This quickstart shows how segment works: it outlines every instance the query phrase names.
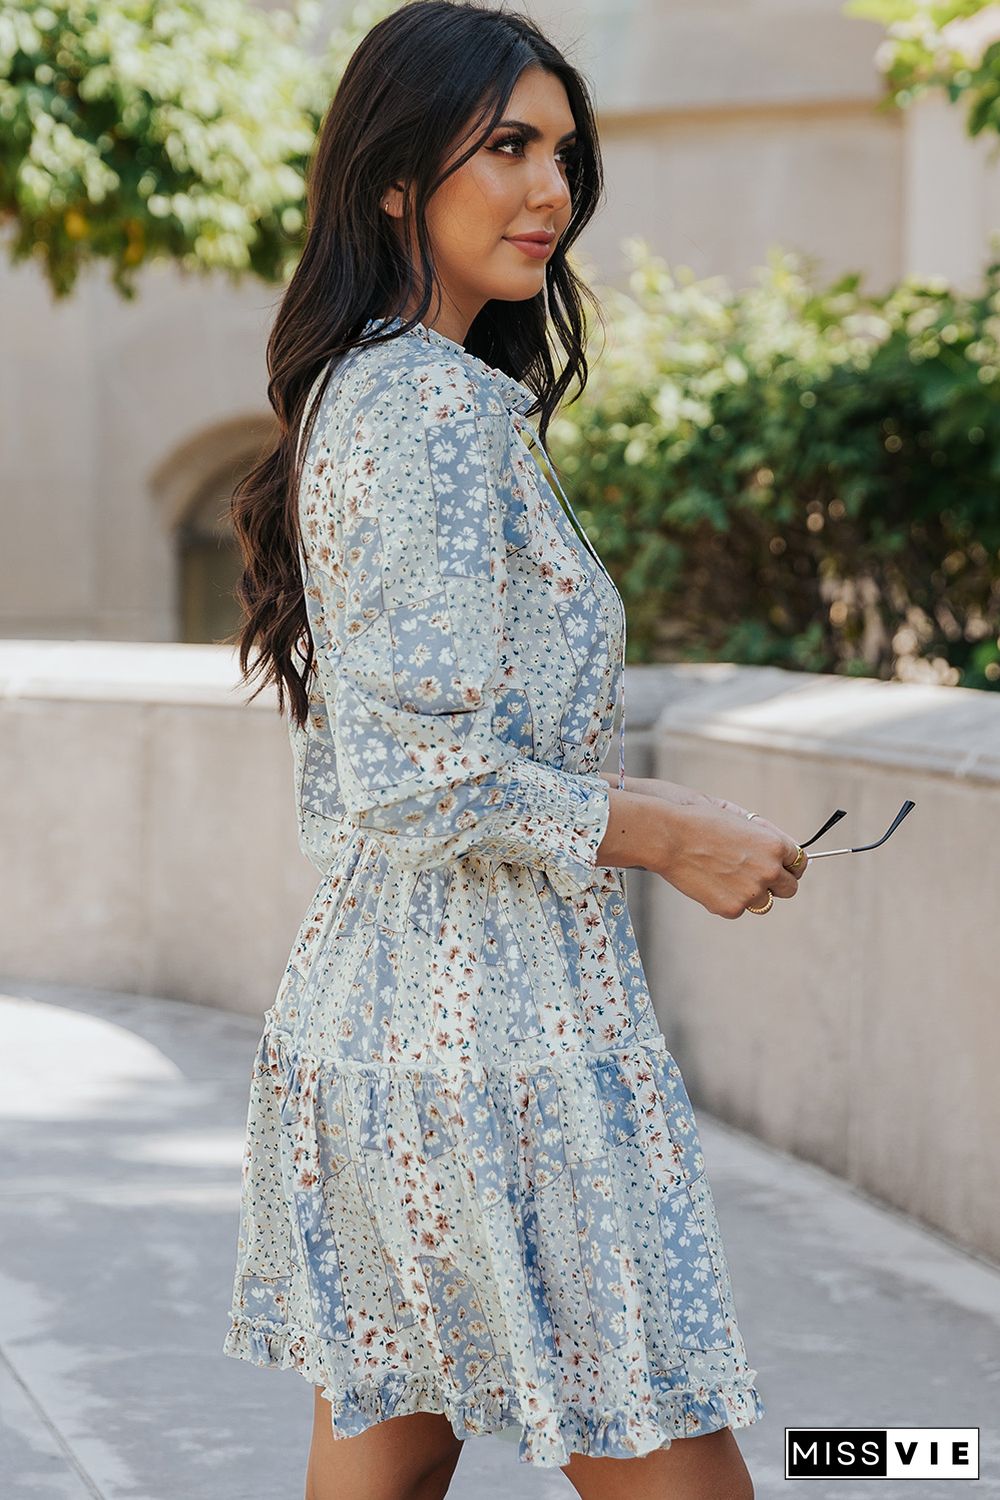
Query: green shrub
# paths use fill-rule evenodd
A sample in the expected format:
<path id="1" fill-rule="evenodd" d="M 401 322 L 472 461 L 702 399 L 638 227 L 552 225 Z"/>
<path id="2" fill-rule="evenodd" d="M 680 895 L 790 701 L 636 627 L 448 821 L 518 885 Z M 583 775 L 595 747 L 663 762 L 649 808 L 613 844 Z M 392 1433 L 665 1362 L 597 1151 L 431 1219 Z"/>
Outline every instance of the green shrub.
<path id="1" fill-rule="evenodd" d="M 882 108 L 905 108 L 926 92 L 943 91 L 951 103 L 960 103 L 965 112 L 966 132 L 971 136 L 1000 131 L 1000 8 L 991 0 L 851 0 L 843 7 L 846 15 L 882 22 L 886 34 L 876 49 L 875 60 L 889 87 Z"/>
<path id="2" fill-rule="evenodd" d="M 551 450 L 580 518 L 627 599 L 630 660 L 725 660 L 862 676 L 917 679 L 996 689 L 1000 682 L 1000 261 L 988 266 L 982 291 L 965 297 L 939 281 L 905 281 L 883 297 L 862 295 L 856 274 L 816 291 L 802 258 L 774 251 L 749 290 L 735 292 L 719 279 L 698 281 L 685 267 L 674 273 L 639 240 L 629 240 L 630 290 L 603 294 L 608 340 L 590 350 L 591 374 L 584 397 L 564 406 L 551 426 Z"/>
<path id="3" fill-rule="evenodd" d="M 317 0 L 293 0 L 292 9 L 262 10 L 241 0 L 0 0 L 0 220 L 12 231 L 5 240 L 11 264 L 35 258 L 58 299 L 69 295 L 85 262 L 106 262 L 115 288 L 130 301 L 136 294 L 137 268 L 158 260 L 204 275 L 221 271 L 237 284 L 248 272 L 271 284 L 285 282 L 301 253 L 305 218 L 305 176 L 321 119 L 358 37 L 388 8 L 385 0 L 357 0 L 347 21 L 325 25 L 323 48 L 308 50 L 309 33 L 323 20 Z"/>

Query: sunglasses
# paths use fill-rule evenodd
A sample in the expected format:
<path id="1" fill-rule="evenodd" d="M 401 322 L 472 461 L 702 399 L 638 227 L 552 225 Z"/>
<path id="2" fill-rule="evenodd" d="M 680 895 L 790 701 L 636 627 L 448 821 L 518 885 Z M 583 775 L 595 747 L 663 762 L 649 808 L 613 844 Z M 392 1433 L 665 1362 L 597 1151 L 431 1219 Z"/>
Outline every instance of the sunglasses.
<path id="1" fill-rule="evenodd" d="M 876 848 L 887 840 L 916 804 L 912 799 L 906 799 L 887 830 L 880 839 L 872 843 L 849 848 L 820 851 L 809 856 L 809 861 L 829 855 L 859 852 Z M 804 849 L 821 837 L 824 833 L 847 814 L 846 810 L 838 809 L 834 813 L 811 838 L 799 846 Z"/>

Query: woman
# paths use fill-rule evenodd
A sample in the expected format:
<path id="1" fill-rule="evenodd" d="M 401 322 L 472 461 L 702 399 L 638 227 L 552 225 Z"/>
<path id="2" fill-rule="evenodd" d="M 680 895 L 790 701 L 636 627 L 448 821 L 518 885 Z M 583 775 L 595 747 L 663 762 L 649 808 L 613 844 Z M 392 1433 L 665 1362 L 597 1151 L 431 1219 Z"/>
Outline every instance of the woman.
<path id="1" fill-rule="evenodd" d="M 526 443 L 527 412 L 539 409 L 541 434 L 573 375 L 586 379 L 580 285 L 565 256 L 597 204 L 602 179 L 593 112 L 579 74 L 523 15 L 443 0 L 415 0 L 373 27 L 351 58 L 325 123 L 310 181 L 310 233 L 269 342 L 270 394 L 282 427 L 277 449 L 238 486 L 232 509 L 243 549 L 241 658 L 288 698 L 301 845 L 322 874 L 263 1030 L 252 1074 L 234 1299 L 225 1353 L 303 1374 L 315 1387 L 306 1500 L 424 1500 L 445 1494 L 466 1435 L 514 1429 L 522 1461 L 562 1469 L 582 1497 L 724 1498 L 753 1494 L 733 1432 L 764 1414 L 742 1342 L 691 1103 L 654 1015 L 625 900 L 624 868 L 651 869 L 712 912 L 730 919 L 794 894 L 807 857 L 779 828 L 734 804 L 660 780 L 601 775 L 624 677 L 625 616 L 617 589 L 573 528 Z M 566 357 L 557 374 L 546 337 L 551 322 Z"/>

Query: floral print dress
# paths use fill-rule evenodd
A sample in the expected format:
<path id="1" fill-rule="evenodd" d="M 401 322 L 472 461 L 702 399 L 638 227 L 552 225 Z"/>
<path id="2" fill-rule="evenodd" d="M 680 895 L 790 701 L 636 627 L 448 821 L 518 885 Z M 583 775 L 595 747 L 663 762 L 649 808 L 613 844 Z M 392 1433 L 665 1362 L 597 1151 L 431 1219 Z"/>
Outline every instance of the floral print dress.
<path id="1" fill-rule="evenodd" d="M 562 1466 L 573 1452 L 626 1458 L 725 1426 L 746 1427 L 764 1414 L 737 1324 L 731 1284 L 691 1102 L 654 1014 L 619 869 L 595 863 L 609 814 L 609 785 L 598 773 L 611 745 L 616 701 L 624 683 L 624 610 L 613 582 L 574 529 L 524 438 L 532 391 L 422 323 L 375 343 L 400 322 L 373 318 L 323 389 L 306 448 L 299 497 L 303 585 L 316 656 L 306 725 L 290 724 L 300 845 L 322 876 L 293 946 L 252 1063 L 235 1280 L 224 1353 L 263 1366 L 294 1369 L 323 1390 L 335 1437 L 353 1435 L 388 1417 L 421 1410 L 445 1413 L 459 1437 L 510 1430 L 523 1463 Z"/>

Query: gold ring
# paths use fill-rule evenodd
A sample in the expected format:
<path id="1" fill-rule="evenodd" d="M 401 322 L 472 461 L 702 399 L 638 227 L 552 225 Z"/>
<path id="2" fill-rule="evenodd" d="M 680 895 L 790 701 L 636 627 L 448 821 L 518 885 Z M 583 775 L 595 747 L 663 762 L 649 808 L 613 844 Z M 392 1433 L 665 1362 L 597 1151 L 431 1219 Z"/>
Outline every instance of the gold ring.
<path id="1" fill-rule="evenodd" d="M 791 873 L 800 867 L 800 862 L 806 861 L 807 857 L 804 850 L 801 846 L 797 846 L 797 853 L 792 865 L 788 867 Z"/>
<path id="2" fill-rule="evenodd" d="M 773 905 L 774 899 L 773 893 L 769 891 L 767 904 L 760 908 L 755 908 L 751 906 L 747 906 L 745 910 L 754 914 L 763 914 L 769 911 Z"/>

